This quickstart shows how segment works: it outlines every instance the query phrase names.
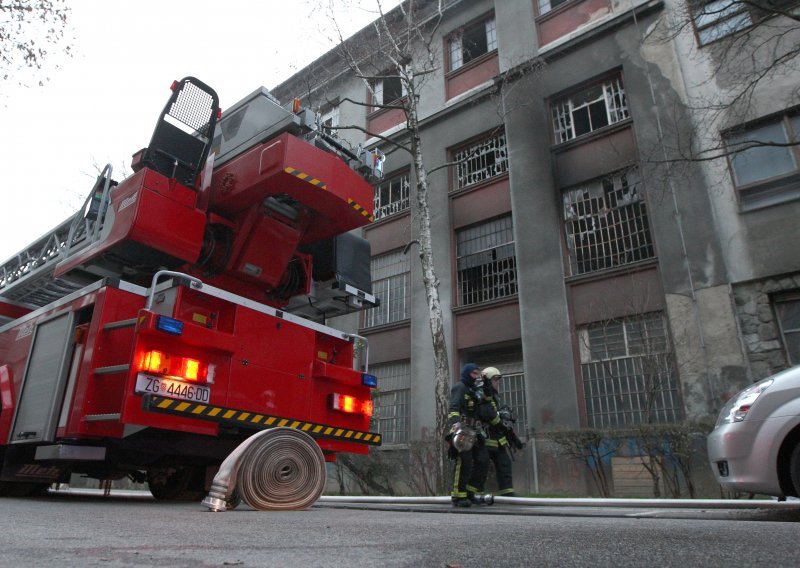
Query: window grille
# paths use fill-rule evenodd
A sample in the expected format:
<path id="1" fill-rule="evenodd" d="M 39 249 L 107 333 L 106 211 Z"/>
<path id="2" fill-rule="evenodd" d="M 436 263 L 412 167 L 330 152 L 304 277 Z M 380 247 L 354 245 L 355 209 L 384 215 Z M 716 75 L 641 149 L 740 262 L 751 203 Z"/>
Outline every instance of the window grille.
<path id="1" fill-rule="evenodd" d="M 448 41 L 449 55 L 449 71 L 458 69 L 479 56 L 497 49 L 496 24 L 493 16 L 488 19 L 463 29 L 452 35 Z"/>
<path id="2" fill-rule="evenodd" d="M 374 257 L 371 261 L 372 289 L 374 295 L 380 299 L 380 305 L 365 311 L 364 320 L 364 327 L 371 327 L 404 320 L 408 318 L 409 278 L 410 267 L 408 257 L 400 251 Z"/>
<path id="3" fill-rule="evenodd" d="M 620 78 L 615 78 L 599 84 L 594 85 L 580 92 L 557 101 L 552 105 L 553 123 L 556 143 L 561 143 L 604 127 L 627 119 L 629 115 L 625 93 Z"/>
<path id="4" fill-rule="evenodd" d="M 583 186 L 563 191 L 563 201 L 565 228 L 570 261 L 570 271 L 573 276 L 619 266 L 654 257 L 654 252 L 646 206 L 642 194 L 638 170 L 634 168 L 625 172 L 599 180 Z"/>
<path id="5" fill-rule="evenodd" d="M 588 425 L 595 428 L 620 427 L 646 423 L 670 423 L 682 420 L 682 409 L 672 354 L 663 317 L 659 311 L 626 318 L 594 323 L 579 329 L 581 356 L 581 368 Z"/>
<path id="6" fill-rule="evenodd" d="M 457 232 L 457 292 L 460 305 L 471 305 L 514 295 L 517 293 L 517 282 L 515 252 L 515 244 L 513 238 L 512 217 L 508 215 L 489 222 L 462 230 Z"/>
<path id="7" fill-rule="evenodd" d="M 408 443 L 409 439 L 409 414 L 408 410 L 410 389 L 410 364 L 408 360 L 396 362 L 377 364 L 370 367 L 370 373 L 375 375 L 378 379 L 378 390 L 374 391 L 373 396 L 375 410 L 373 418 L 374 425 L 382 436 L 382 443 L 386 445 Z"/>
<path id="8" fill-rule="evenodd" d="M 502 174 L 508 170 L 506 139 L 505 133 L 501 132 L 453 152 L 453 160 L 456 164 L 454 175 L 455 191 Z"/>
<path id="9" fill-rule="evenodd" d="M 390 178 L 376 186 L 374 197 L 374 218 L 377 220 L 405 211 L 409 209 L 409 197 L 410 189 L 408 172 L 401 175 Z"/>
<path id="10" fill-rule="evenodd" d="M 516 420 L 515 426 L 515 430 L 518 436 L 522 438 L 527 437 L 528 429 L 527 407 L 526 403 L 524 375 L 521 373 L 504 373 L 501 381 L 500 390 L 500 397 L 505 404 L 511 409 Z"/>

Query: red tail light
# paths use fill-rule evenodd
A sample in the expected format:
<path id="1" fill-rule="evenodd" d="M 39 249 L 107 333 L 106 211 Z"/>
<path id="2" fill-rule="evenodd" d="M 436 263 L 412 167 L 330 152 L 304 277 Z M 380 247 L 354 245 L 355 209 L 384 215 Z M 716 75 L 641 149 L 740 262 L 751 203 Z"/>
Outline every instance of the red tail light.
<path id="1" fill-rule="evenodd" d="M 373 413 L 373 401 L 370 399 L 362 399 L 349 395 L 345 395 L 337 393 L 333 393 L 330 398 L 331 404 L 331 408 L 342 412 L 354 414 L 358 413 L 366 416 L 371 417 Z"/>
<path id="2" fill-rule="evenodd" d="M 197 382 L 206 382 L 208 378 L 209 365 L 197 359 L 186 357 L 178 357 L 156 350 L 151 350 L 144 353 L 140 359 L 139 370 L 145 372 L 156 374 L 164 375 L 183 380 Z"/>

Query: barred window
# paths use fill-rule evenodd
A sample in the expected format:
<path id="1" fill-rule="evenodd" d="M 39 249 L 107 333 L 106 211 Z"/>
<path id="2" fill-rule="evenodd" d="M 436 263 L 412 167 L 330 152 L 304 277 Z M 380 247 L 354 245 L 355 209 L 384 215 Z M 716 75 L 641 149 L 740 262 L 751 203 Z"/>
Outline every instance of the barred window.
<path id="1" fill-rule="evenodd" d="M 450 36 L 448 40 L 449 60 L 449 71 L 458 69 L 472 60 L 484 54 L 497 49 L 496 26 L 494 15 L 487 19 L 462 29 Z"/>
<path id="2" fill-rule="evenodd" d="M 625 318 L 593 323 L 580 329 L 581 369 L 588 426 L 597 428 L 616 427 L 655 422 L 676 422 L 682 419 L 682 408 L 673 358 L 663 314 L 659 311 Z"/>
<path id="3" fill-rule="evenodd" d="M 409 414 L 408 410 L 410 387 L 410 360 L 377 364 L 370 367 L 370 373 L 378 377 L 378 390 L 374 392 L 373 397 L 375 409 L 373 420 L 378 431 L 382 436 L 382 443 L 386 445 L 408 443 L 409 439 Z"/>
<path id="4" fill-rule="evenodd" d="M 499 386 L 499 394 L 501 401 L 511 409 L 516 420 L 515 429 L 519 437 L 525 437 L 528 431 L 528 425 L 525 382 L 522 370 L 523 365 L 521 351 L 504 352 L 488 351 L 470 357 L 481 367 L 485 368 L 490 366 L 496 368 L 503 374 Z"/>
<path id="5" fill-rule="evenodd" d="M 459 149 L 453 153 L 452 159 L 456 164 L 454 168 L 454 190 L 458 190 L 502 174 L 508 170 L 506 139 L 505 133 L 501 132 Z"/>
<path id="6" fill-rule="evenodd" d="M 622 84 L 621 79 L 617 77 L 595 85 L 567 97 L 555 101 L 552 105 L 553 125 L 556 143 L 561 143 L 629 118 L 629 114 L 626 97 Z"/>
<path id="7" fill-rule="evenodd" d="M 563 194 L 564 219 L 571 274 L 577 275 L 623 265 L 654 257 L 654 252 L 646 207 L 642 194 L 638 169 L 634 168 L 578 187 L 566 190 Z"/>
<path id="8" fill-rule="evenodd" d="M 456 249 L 458 299 L 460 305 L 471 305 L 517 294 L 517 284 L 515 248 L 511 215 L 508 215 L 482 224 L 458 231 Z"/>
<path id="9" fill-rule="evenodd" d="M 380 300 L 380 305 L 365 311 L 364 322 L 364 327 L 371 327 L 404 320 L 408 318 L 409 280 L 410 267 L 408 257 L 400 251 L 374 257 L 371 261 L 372 289 L 374 295 Z"/>
<path id="10" fill-rule="evenodd" d="M 528 430 L 528 423 L 524 376 L 522 373 L 505 373 L 504 371 L 500 387 L 500 397 L 505 404 L 511 409 L 516 420 L 515 427 L 516 433 L 521 437 L 526 437 Z M 499 369 L 503 372 L 502 368 Z"/>
<path id="11" fill-rule="evenodd" d="M 374 216 L 375 220 L 381 219 L 407 210 L 409 209 L 409 197 L 410 189 L 408 172 L 387 179 L 375 187 L 374 202 Z"/>

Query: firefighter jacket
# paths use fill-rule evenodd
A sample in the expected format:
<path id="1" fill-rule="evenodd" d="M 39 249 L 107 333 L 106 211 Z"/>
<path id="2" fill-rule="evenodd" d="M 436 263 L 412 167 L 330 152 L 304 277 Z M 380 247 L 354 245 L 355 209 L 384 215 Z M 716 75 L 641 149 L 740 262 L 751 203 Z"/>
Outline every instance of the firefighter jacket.
<path id="1" fill-rule="evenodd" d="M 470 363 L 464 366 L 461 371 L 461 380 L 453 385 L 451 389 L 451 393 L 448 412 L 448 424 L 451 428 L 455 423 L 460 422 L 463 418 L 478 420 L 478 408 L 483 396 L 483 392 L 480 388 L 476 386 L 474 379 L 470 376 L 471 372 L 479 368 L 475 365 Z"/>
<path id="2" fill-rule="evenodd" d="M 488 437 L 486 442 L 487 448 L 502 448 L 508 445 L 508 441 L 506 437 L 507 428 L 503 423 L 500 411 L 507 408 L 495 390 L 489 388 L 492 392 L 486 395 L 489 404 L 492 408 L 494 413 L 498 420 L 488 428 Z"/>

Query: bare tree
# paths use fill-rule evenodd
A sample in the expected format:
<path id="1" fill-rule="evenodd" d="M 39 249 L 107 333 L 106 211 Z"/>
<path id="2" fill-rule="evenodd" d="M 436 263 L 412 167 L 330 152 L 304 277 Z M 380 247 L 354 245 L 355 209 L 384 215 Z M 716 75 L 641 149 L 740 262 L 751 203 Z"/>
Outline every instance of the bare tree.
<path id="1" fill-rule="evenodd" d="M 670 156 L 666 161 L 709 161 L 738 154 L 758 146 L 786 147 L 800 145 L 800 136 L 783 140 L 773 140 L 751 135 L 739 135 L 745 130 L 734 127 L 760 117 L 759 101 L 763 101 L 768 92 L 774 99 L 776 85 L 787 85 L 780 96 L 790 106 L 800 102 L 800 15 L 797 0 L 691 0 L 673 3 L 661 32 L 652 32 L 644 42 L 678 42 L 686 57 L 699 72 L 697 77 L 689 77 L 688 108 L 695 120 L 694 133 L 699 135 L 725 131 L 725 138 L 677 137 L 674 158 Z"/>
<path id="2" fill-rule="evenodd" d="M 554 443 L 554 455 L 575 459 L 586 466 L 597 489 L 602 497 L 609 497 L 613 495 L 613 482 L 609 468 L 609 463 L 618 450 L 622 442 L 622 438 L 614 431 L 600 429 L 587 428 L 578 430 L 556 430 L 545 433 L 545 438 Z"/>
<path id="3" fill-rule="evenodd" d="M 380 0 L 375 0 L 378 16 L 372 26 L 346 41 L 340 32 L 338 52 L 349 70 L 365 84 L 368 95 L 367 100 L 339 99 L 340 103 L 345 102 L 375 110 L 400 111 L 405 119 L 405 129 L 393 135 L 386 135 L 355 124 L 338 124 L 337 129 L 361 131 L 393 149 L 409 153 L 416 182 L 413 187 L 416 200 L 416 239 L 411 243 L 417 243 L 422 272 L 422 278 L 430 315 L 430 327 L 434 358 L 436 438 L 443 441 L 445 434 L 451 378 L 449 361 L 431 233 L 431 217 L 429 199 L 429 174 L 443 166 L 432 168 L 426 163 L 420 124 L 419 103 L 426 80 L 439 69 L 439 57 L 434 38 L 445 8 L 445 0 L 406 0 L 396 9 L 386 12 Z M 442 449 L 434 462 L 436 487 L 443 490 L 446 470 L 446 456 Z M 397 98 L 377 91 L 377 83 L 385 80 L 399 81 L 401 92 Z"/>
<path id="4" fill-rule="evenodd" d="M 16 72 L 26 68 L 41 71 L 45 62 L 51 56 L 50 49 L 59 48 L 68 56 L 72 48 L 66 40 L 66 27 L 70 11 L 65 0 L 0 0 L 0 73 L 4 81 L 13 80 L 21 84 L 26 84 L 23 80 L 14 77 Z M 40 78 L 39 85 L 44 82 Z"/>

